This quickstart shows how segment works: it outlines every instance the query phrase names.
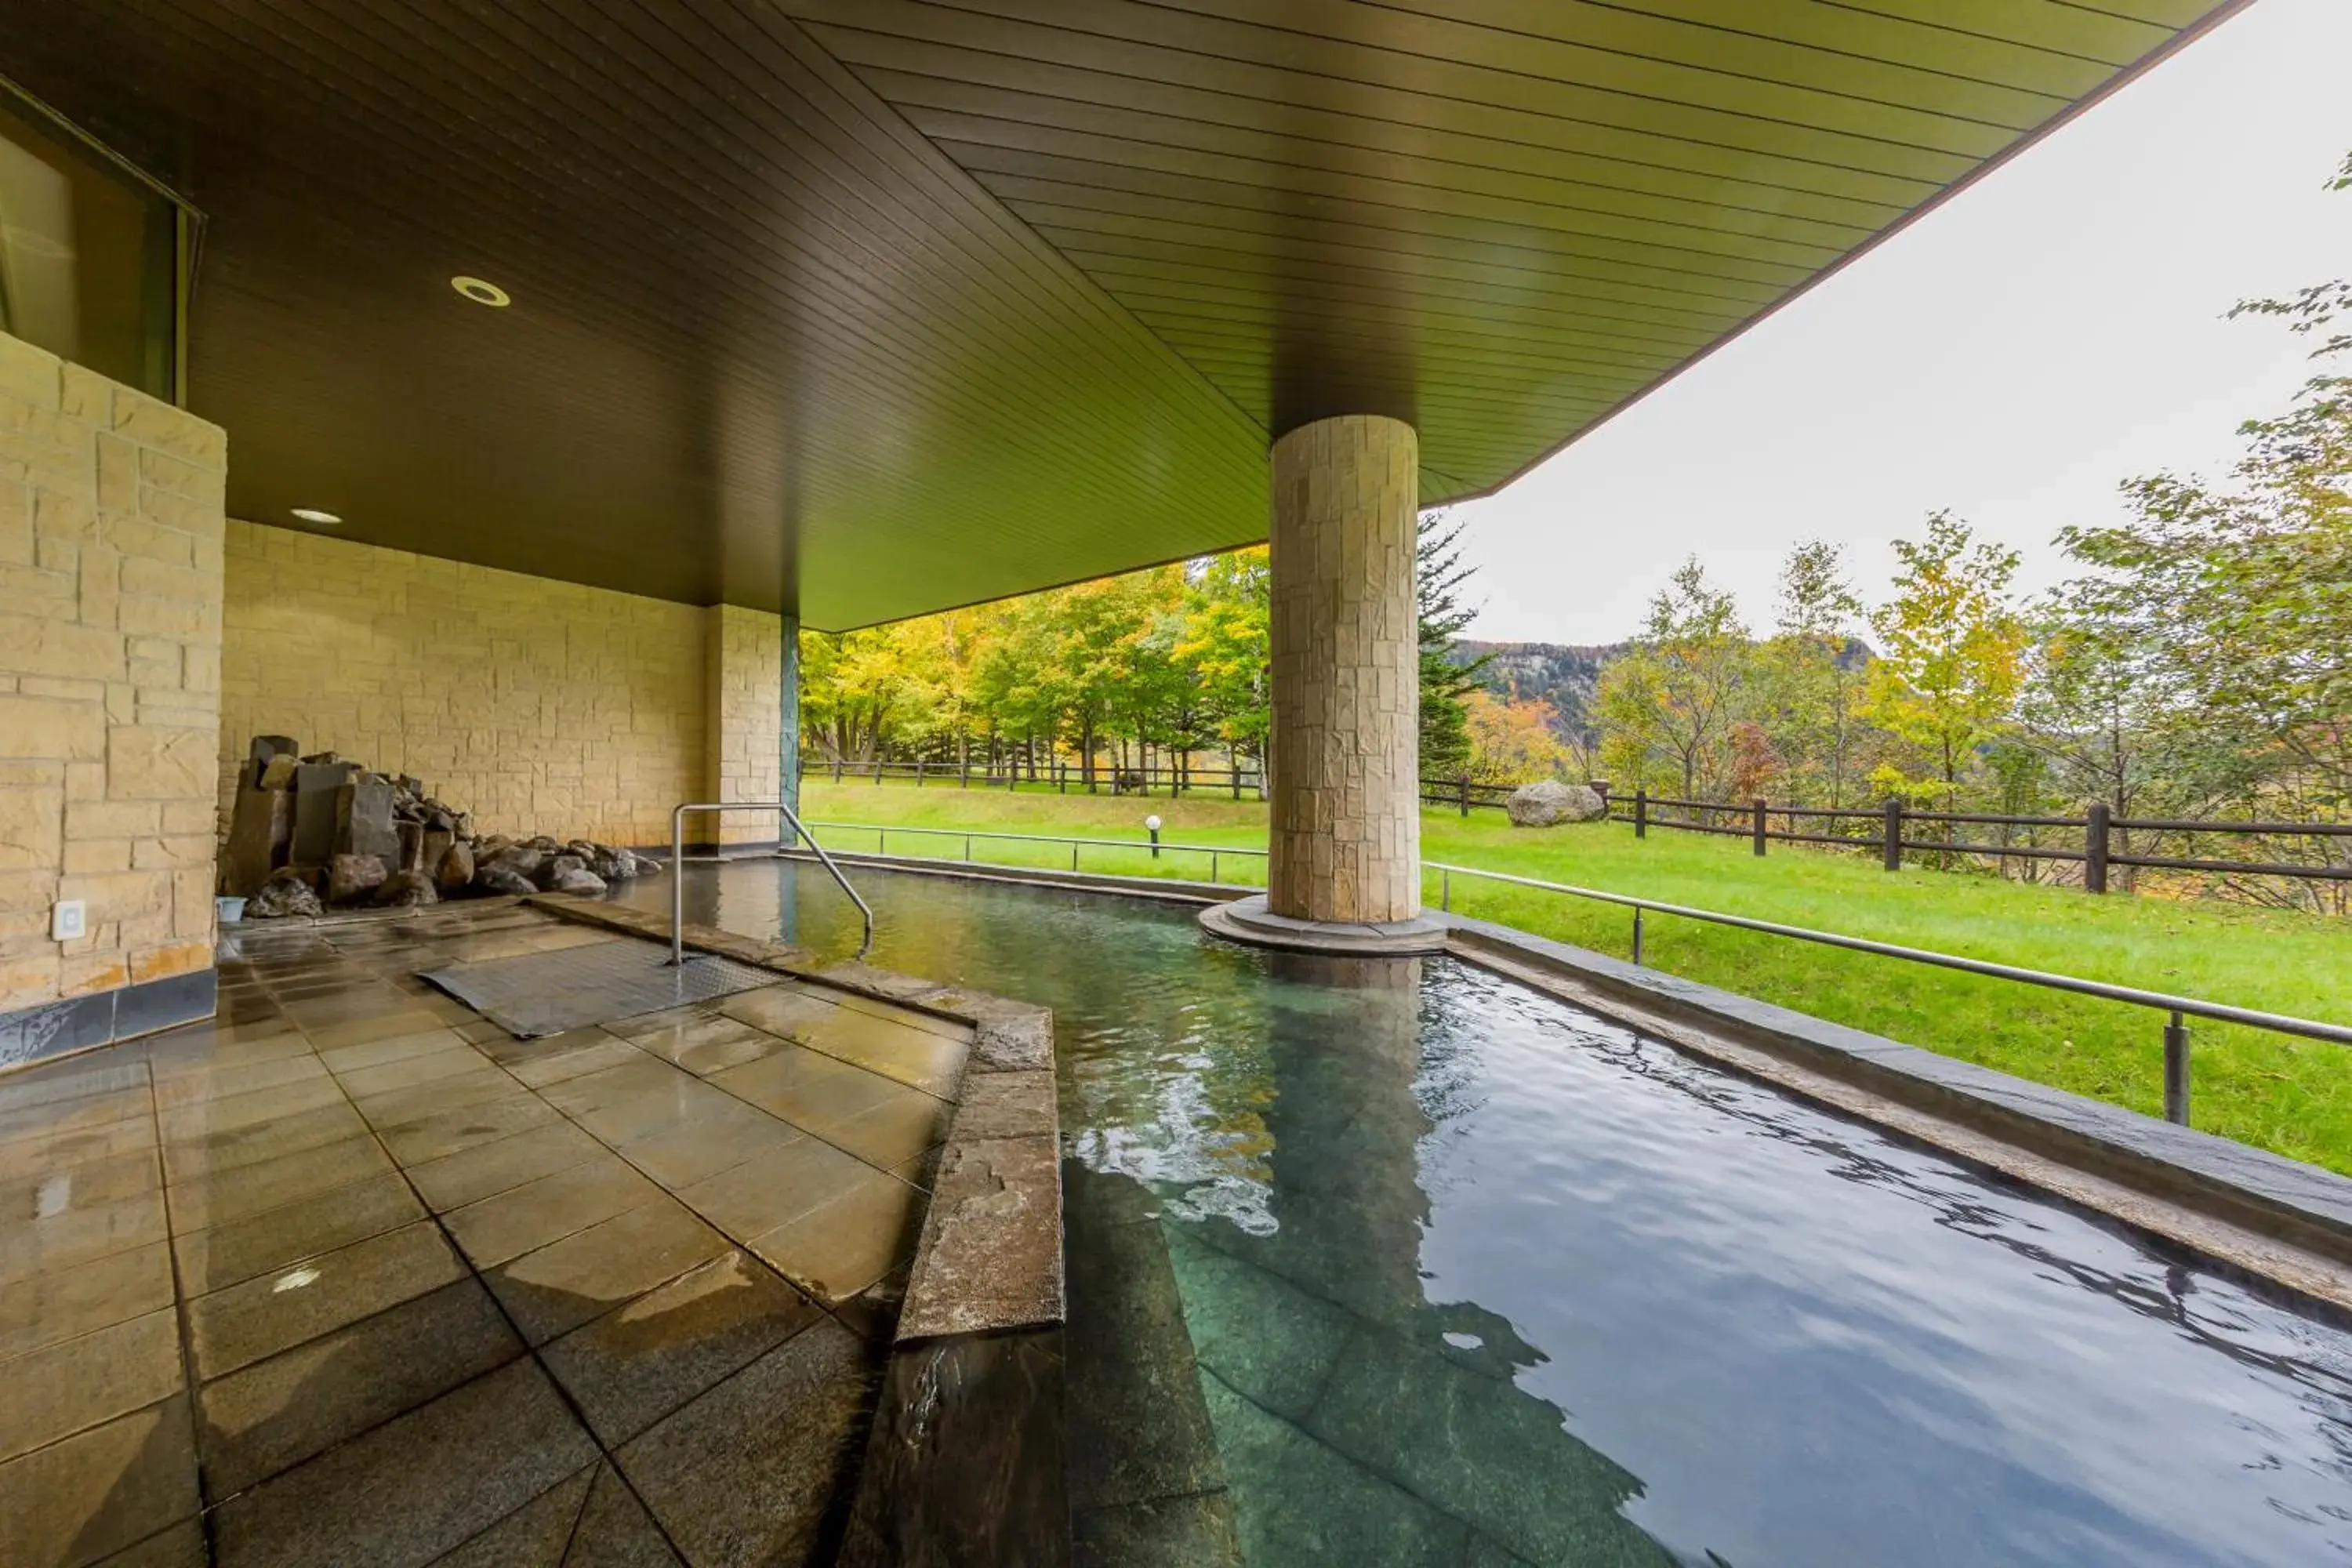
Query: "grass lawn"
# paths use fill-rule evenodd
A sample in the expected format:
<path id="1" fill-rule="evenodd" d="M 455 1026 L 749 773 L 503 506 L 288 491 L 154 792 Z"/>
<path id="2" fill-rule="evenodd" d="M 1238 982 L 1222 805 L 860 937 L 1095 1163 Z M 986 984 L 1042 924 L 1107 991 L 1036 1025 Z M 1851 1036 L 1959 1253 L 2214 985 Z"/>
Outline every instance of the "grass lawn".
<path id="1" fill-rule="evenodd" d="M 1538 831 L 1512 829 L 1498 812 L 1431 808 L 1423 816 L 1423 857 L 2327 1021 L 2352 1022 L 2352 922 L 2219 904 L 2085 894 L 1923 869 L 1887 873 L 1865 857 L 1778 844 L 1759 861 L 1744 840 L 1662 830 L 1636 841 L 1629 826 L 1606 823 Z M 1655 916 L 1645 931 L 1645 961 L 1671 972 L 2152 1114 L 2161 1114 L 2161 1014 L 2133 1007 Z M 809 781 L 803 815 L 814 820 L 1141 839 L 1143 816 L 1157 813 L 1170 844 L 1264 848 L 1265 807 L 1210 795 L 1173 801 L 946 786 Z M 2192 1119 L 2201 1129 L 2352 1174 L 2352 1048 L 2211 1024 L 2193 1024 Z M 1631 942 L 1627 910 L 1455 877 L 1453 909 L 1624 957 Z M 1079 864 L 1092 871 L 1206 877 L 1206 855 L 1086 847 Z M 1068 867 L 1069 847 L 975 838 L 974 857 L 1002 864 Z M 892 837 L 890 852 L 961 858 L 962 838 Z M 1262 860 L 1226 857 L 1217 868 L 1226 882 L 1263 882 Z M 872 849 L 871 834 L 818 830 L 829 847 Z M 1430 872 L 1425 899 L 1437 902 L 1437 874 Z"/>

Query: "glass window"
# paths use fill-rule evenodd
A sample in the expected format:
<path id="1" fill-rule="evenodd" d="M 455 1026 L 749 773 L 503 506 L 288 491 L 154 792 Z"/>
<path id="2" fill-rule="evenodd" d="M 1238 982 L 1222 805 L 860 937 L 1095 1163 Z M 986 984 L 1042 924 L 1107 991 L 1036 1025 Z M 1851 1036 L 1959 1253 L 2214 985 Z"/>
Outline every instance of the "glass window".
<path id="1" fill-rule="evenodd" d="M 167 399 L 177 397 L 182 212 L 173 202 L 53 118 L 45 109 L 0 83 L 0 329 L 120 382 Z"/>

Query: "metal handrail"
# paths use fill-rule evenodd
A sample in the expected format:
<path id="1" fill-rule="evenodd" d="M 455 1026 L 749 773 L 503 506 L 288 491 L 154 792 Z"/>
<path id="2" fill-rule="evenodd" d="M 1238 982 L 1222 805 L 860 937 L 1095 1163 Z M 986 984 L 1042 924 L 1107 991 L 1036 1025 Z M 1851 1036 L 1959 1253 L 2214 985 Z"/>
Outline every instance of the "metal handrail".
<path id="1" fill-rule="evenodd" d="M 877 832 L 878 839 L 889 832 L 964 838 L 1062 844 L 1076 846 L 1151 849 L 1223 856 L 1268 857 L 1270 850 L 1243 847 L 1205 846 L 1108 838 L 1041 835 L 961 828 L 937 828 L 898 825 L 835 821 L 816 821 L 810 826 L 838 829 Z"/>
<path id="2" fill-rule="evenodd" d="M 686 803 L 674 807 L 672 842 L 672 965 L 683 965 L 684 887 L 684 819 L 689 812 L 716 813 L 751 811 L 778 813 L 801 840 L 804 841 L 838 886 L 859 910 L 863 921 L 863 937 L 856 957 L 862 961 L 871 949 L 875 936 L 875 917 L 872 909 L 789 805 L 779 802 Z"/>

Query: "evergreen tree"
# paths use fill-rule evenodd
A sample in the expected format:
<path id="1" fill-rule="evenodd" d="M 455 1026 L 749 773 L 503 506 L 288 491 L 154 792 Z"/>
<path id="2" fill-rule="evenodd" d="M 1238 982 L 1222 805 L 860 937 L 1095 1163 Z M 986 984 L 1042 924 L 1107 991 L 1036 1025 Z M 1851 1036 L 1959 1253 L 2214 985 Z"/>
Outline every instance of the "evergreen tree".
<path id="1" fill-rule="evenodd" d="M 1458 777 L 1470 768 L 1472 747 L 1465 697 L 1479 687 L 1489 658 L 1484 656 L 1464 664 L 1455 660 L 1453 643 L 1475 618 L 1476 609 L 1463 603 L 1462 589 L 1476 569 L 1464 561 L 1458 542 L 1464 527 L 1441 510 L 1422 513 L 1417 524 L 1416 571 L 1419 651 L 1419 771 L 1424 782 Z"/>

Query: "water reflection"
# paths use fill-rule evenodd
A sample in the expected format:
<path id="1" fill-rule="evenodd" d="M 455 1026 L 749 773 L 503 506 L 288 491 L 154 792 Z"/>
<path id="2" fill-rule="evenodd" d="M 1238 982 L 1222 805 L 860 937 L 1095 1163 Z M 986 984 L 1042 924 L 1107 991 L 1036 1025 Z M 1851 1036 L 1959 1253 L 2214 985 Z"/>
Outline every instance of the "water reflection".
<path id="1" fill-rule="evenodd" d="M 1092 1390 L 1075 1489 L 1098 1561 L 1141 1555 L 1139 1518 L 1189 1543 L 1172 1560 L 1291 1563 L 2306 1563 L 2352 1557 L 2352 1363 L 2345 1337 L 2141 1241 L 1463 967 L 1279 959 L 1203 942 L 1181 909 L 877 875 L 881 964 L 1026 996 L 1056 1009 L 1070 1168 L 1073 1390 Z M 710 913 L 740 930 L 784 914 L 765 864 L 719 878 Z M 856 944 L 835 893 L 812 890 L 790 935 L 838 952 Z"/>

